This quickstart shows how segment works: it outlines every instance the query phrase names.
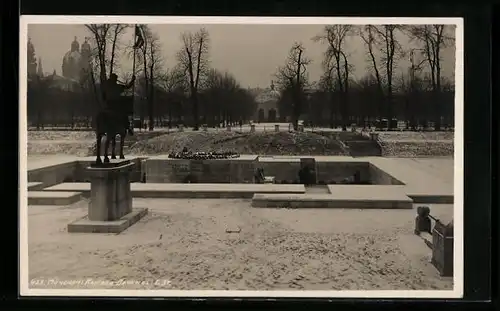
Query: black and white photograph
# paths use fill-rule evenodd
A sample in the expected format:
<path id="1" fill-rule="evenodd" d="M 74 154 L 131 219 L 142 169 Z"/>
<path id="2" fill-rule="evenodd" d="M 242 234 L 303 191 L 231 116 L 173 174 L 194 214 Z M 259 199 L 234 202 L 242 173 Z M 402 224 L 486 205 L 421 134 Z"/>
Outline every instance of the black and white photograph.
<path id="1" fill-rule="evenodd" d="M 462 18 L 230 17 L 20 16 L 20 282 L 22 295 L 77 296 L 291 297 L 458 298 L 463 296 L 463 26 Z"/>

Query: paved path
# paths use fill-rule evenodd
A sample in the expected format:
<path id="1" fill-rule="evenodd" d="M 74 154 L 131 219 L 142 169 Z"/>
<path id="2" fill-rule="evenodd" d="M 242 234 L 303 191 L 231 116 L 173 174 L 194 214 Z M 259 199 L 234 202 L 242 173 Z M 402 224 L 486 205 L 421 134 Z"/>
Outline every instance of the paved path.
<path id="1" fill-rule="evenodd" d="M 122 279 L 145 281 L 166 278 L 171 282 L 171 287 L 140 287 L 146 289 L 186 289 L 277 290 L 422 290 L 451 289 L 452 278 L 442 278 L 430 263 L 431 252 L 420 238 L 413 234 L 415 210 L 382 210 L 268 209 L 249 208 L 247 200 L 190 200 L 134 199 L 134 206 L 148 206 L 149 214 L 120 235 L 67 234 L 65 225 L 87 214 L 87 202 L 83 201 L 68 207 L 44 207 L 32 206 L 28 209 L 29 235 L 29 268 L 30 278 L 85 279 L 91 277 L 113 280 Z M 454 207 L 448 206 L 431 206 L 438 216 Z M 225 233 L 228 228 L 239 228 L 242 232 L 234 234 Z M 120 289 L 138 289 L 132 285 Z"/>

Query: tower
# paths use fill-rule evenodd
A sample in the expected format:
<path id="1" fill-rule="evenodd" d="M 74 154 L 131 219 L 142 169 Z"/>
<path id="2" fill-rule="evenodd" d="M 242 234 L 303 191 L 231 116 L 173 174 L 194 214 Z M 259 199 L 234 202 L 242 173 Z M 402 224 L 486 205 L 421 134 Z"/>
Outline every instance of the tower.
<path id="1" fill-rule="evenodd" d="M 35 76 L 37 73 L 37 63 L 34 45 L 32 44 L 31 39 L 32 38 L 28 38 L 27 49 L 27 70 L 28 76 Z"/>
<path id="2" fill-rule="evenodd" d="M 37 75 L 41 78 L 44 76 L 43 71 L 42 64 L 42 60 L 40 56 L 38 63 Z"/>
<path id="3" fill-rule="evenodd" d="M 79 51 L 79 44 L 77 40 L 77 38 L 75 35 L 74 40 L 71 45 L 71 52 L 77 51 L 78 53 Z"/>
<path id="4" fill-rule="evenodd" d="M 90 74 L 91 58 L 91 47 L 89 43 L 88 42 L 89 38 L 85 36 L 85 40 L 84 42 L 81 46 L 81 51 L 80 53 L 81 55 L 79 67 L 80 67 L 80 80 L 85 80 L 85 78 Z"/>

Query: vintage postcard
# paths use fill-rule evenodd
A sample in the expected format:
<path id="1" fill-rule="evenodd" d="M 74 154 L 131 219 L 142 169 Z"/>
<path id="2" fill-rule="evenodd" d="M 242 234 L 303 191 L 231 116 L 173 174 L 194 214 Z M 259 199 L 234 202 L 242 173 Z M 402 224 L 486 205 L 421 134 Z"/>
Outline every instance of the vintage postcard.
<path id="1" fill-rule="evenodd" d="M 457 298 L 463 295 L 463 26 L 462 18 L 204 17 L 71 16 L 20 16 L 20 288 L 22 296 L 95 296 L 272 297 Z"/>

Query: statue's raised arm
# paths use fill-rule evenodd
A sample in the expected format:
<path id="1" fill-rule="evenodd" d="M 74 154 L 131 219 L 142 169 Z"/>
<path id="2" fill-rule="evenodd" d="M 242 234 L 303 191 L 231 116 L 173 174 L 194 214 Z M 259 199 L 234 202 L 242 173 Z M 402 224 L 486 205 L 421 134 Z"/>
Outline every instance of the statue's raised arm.
<path id="1" fill-rule="evenodd" d="M 130 89 L 134 84 L 136 79 L 135 75 L 133 75 L 131 81 L 127 84 L 126 84 L 122 86 L 126 89 Z"/>

